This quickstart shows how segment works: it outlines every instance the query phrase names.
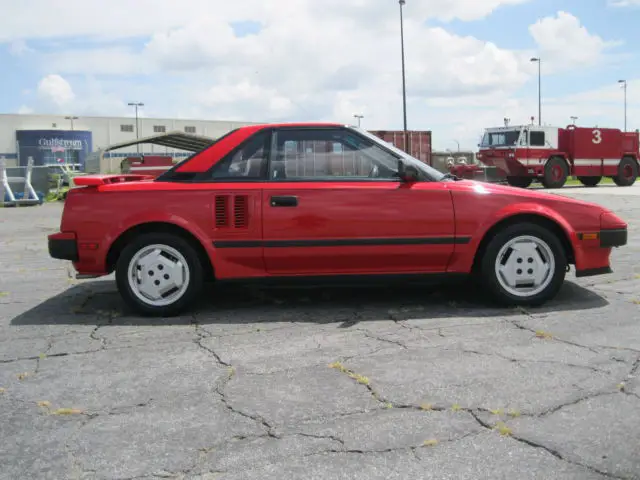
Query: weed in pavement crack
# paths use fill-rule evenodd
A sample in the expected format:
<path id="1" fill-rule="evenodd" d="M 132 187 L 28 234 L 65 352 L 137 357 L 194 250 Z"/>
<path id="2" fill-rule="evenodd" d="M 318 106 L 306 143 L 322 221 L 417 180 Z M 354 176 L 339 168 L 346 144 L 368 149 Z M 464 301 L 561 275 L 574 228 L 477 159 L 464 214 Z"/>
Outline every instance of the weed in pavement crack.
<path id="1" fill-rule="evenodd" d="M 624 477 L 620 477 L 600 470 L 594 467 L 572 460 L 566 458 L 558 451 L 544 445 L 518 436 L 509 430 L 509 437 L 516 441 L 531 447 L 543 450 L 560 460 L 564 462 L 584 468 L 590 471 L 609 478 L 623 480 L 629 480 Z M 488 430 L 494 430 L 494 427 L 484 421 L 474 412 L 470 411 L 471 414 L 478 424 Z"/>
<path id="2" fill-rule="evenodd" d="M 588 350 L 594 353 L 600 353 L 600 351 L 593 347 L 580 344 L 566 340 L 553 336 L 551 340 L 555 341 L 580 348 Z M 512 325 L 521 330 L 530 332 L 535 335 L 540 332 L 525 326 L 521 325 L 515 320 L 508 320 Z M 532 318 L 536 318 L 530 314 L 528 315 Z"/>

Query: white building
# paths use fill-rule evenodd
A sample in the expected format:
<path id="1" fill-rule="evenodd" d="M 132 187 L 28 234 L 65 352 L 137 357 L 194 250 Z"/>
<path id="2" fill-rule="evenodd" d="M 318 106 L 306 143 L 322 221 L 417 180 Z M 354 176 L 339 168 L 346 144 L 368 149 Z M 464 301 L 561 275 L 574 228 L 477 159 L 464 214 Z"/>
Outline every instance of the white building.
<path id="1" fill-rule="evenodd" d="M 138 118 L 136 129 L 136 119 L 132 117 L 92 117 L 64 115 L 42 115 L 0 114 L 0 157 L 5 157 L 9 164 L 26 165 L 29 156 L 33 157 L 35 165 L 49 165 L 63 163 L 79 165 L 81 169 L 88 154 L 111 145 L 169 132 L 176 131 L 216 138 L 238 127 L 256 123 L 250 122 L 216 121 L 150 118 Z M 176 157 L 182 157 L 193 153 L 146 144 L 121 149 L 106 153 L 111 157 L 121 158 L 144 154 L 170 155 Z"/>

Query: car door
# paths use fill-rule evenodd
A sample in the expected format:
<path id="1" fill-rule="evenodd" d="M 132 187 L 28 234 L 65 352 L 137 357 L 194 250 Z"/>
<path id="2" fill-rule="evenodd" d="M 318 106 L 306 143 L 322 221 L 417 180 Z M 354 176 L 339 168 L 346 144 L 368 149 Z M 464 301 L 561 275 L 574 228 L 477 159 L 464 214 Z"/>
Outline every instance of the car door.
<path id="1" fill-rule="evenodd" d="M 403 183 L 385 165 L 397 165 L 397 156 L 351 129 L 298 127 L 276 130 L 272 142 L 269 181 L 264 184 L 262 203 L 264 259 L 267 272 L 272 275 L 386 274 L 440 272 L 445 271 L 454 248 L 454 220 L 452 200 L 445 183 L 435 182 Z"/>
<path id="2" fill-rule="evenodd" d="M 221 278 L 243 278 L 265 276 L 262 240 L 262 188 L 267 177 L 269 153 L 270 131 L 265 131 L 253 135 L 217 163 L 208 177 L 212 191 L 211 208 L 211 239 L 216 252 L 216 274 Z"/>

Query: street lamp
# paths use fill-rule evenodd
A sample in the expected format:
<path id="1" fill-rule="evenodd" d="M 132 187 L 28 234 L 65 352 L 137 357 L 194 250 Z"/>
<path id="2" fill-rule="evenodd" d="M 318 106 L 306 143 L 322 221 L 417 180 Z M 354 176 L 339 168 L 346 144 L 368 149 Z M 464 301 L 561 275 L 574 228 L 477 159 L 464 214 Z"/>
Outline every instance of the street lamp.
<path id="1" fill-rule="evenodd" d="M 136 139 L 140 138 L 139 137 L 138 118 L 138 107 L 140 107 L 144 106 L 144 103 L 138 102 L 129 102 L 128 105 L 130 106 L 134 106 L 135 110 L 136 133 Z M 137 153 L 140 153 L 139 143 L 138 145 L 137 143 Z"/>
<path id="2" fill-rule="evenodd" d="M 577 116 L 571 116 L 572 124 L 575 125 L 575 123 L 578 118 Z"/>
<path id="3" fill-rule="evenodd" d="M 538 64 L 538 124 L 541 125 L 541 70 L 541 58 L 539 58 L 533 57 L 535 58 L 531 58 L 531 62 L 537 62 Z"/>
<path id="4" fill-rule="evenodd" d="M 74 120 L 78 119 L 80 117 L 74 116 L 65 116 L 65 119 L 70 120 L 71 124 L 71 131 L 75 130 L 74 129 Z"/>
<path id="5" fill-rule="evenodd" d="M 457 151 L 460 152 L 460 143 L 459 141 L 454 139 L 453 141 L 457 144 Z"/>
<path id="6" fill-rule="evenodd" d="M 355 114 L 352 116 L 357 119 L 358 123 L 358 127 L 360 128 L 361 124 L 361 119 L 365 117 L 364 116 L 359 114 Z"/>
<path id="7" fill-rule="evenodd" d="M 405 140 L 404 141 L 405 149 L 408 150 L 408 146 L 407 143 L 408 139 L 407 132 L 407 118 L 406 95 L 406 84 L 405 61 L 404 40 L 403 17 L 403 7 L 407 1 L 403 0 L 399 0 L 400 12 L 401 45 L 402 69 L 402 79 L 403 101 L 403 115 L 404 123 L 403 121 L 404 129 L 403 127 Z"/>
<path id="8" fill-rule="evenodd" d="M 624 92 L 624 130 L 626 133 L 627 129 L 627 81 L 625 80 L 619 80 L 617 83 L 622 84 Z"/>

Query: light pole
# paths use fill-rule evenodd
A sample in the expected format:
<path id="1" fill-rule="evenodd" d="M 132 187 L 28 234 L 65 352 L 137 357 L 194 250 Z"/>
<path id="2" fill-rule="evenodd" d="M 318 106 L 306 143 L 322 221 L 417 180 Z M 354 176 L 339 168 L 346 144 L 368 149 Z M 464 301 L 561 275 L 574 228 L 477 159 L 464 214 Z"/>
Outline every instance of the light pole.
<path id="1" fill-rule="evenodd" d="M 460 152 L 460 143 L 459 141 L 454 139 L 453 141 L 457 144 L 457 151 Z"/>
<path id="2" fill-rule="evenodd" d="M 537 57 L 539 58 L 533 57 L 535 58 L 531 58 L 531 62 L 537 62 L 538 64 L 538 124 L 541 125 L 542 118 L 541 117 L 541 58 Z"/>
<path id="3" fill-rule="evenodd" d="M 626 133 L 627 129 L 627 81 L 625 80 L 619 80 L 617 83 L 622 84 L 624 92 L 624 130 Z"/>
<path id="4" fill-rule="evenodd" d="M 576 116 L 571 116 L 572 124 L 574 125 L 576 124 L 576 120 L 579 118 Z"/>
<path id="5" fill-rule="evenodd" d="M 65 119 L 70 120 L 71 126 L 71 131 L 75 130 L 74 129 L 74 120 L 78 119 L 80 117 L 74 116 L 66 116 Z"/>
<path id="6" fill-rule="evenodd" d="M 140 138 L 139 137 L 138 120 L 138 107 L 140 107 L 144 106 L 144 103 L 138 102 L 129 102 L 128 105 L 130 106 L 134 106 L 135 110 L 136 133 L 136 139 Z M 140 153 L 139 143 L 138 145 L 137 143 L 137 153 Z"/>
<path id="7" fill-rule="evenodd" d="M 352 116 L 357 119 L 358 123 L 358 127 L 360 128 L 361 124 L 361 119 L 365 117 L 364 116 L 359 114 L 355 114 Z"/>
<path id="8" fill-rule="evenodd" d="M 403 7 L 407 1 L 403 0 L 399 0 L 400 12 L 401 47 L 402 67 L 402 80 L 403 102 L 403 120 L 404 141 L 405 149 L 408 151 L 407 119 L 406 92 L 406 83 L 405 62 L 404 39 L 403 16 Z"/>

